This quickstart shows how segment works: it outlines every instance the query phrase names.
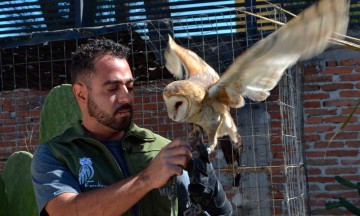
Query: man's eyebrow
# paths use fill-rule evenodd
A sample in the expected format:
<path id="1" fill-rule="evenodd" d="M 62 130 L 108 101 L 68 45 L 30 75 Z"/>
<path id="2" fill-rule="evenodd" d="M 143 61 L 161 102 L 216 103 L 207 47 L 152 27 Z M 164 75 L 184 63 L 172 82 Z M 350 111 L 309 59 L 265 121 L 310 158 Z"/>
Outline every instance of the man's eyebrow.
<path id="1" fill-rule="evenodd" d="M 128 84 L 134 82 L 135 80 L 136 79 L 132 78 L 128 80 L 127 79 L 124 83 L 124 80 L 108 80 L 102 84 L 104 85 L 119 84 L 119 83 L 122 84 Z"/>

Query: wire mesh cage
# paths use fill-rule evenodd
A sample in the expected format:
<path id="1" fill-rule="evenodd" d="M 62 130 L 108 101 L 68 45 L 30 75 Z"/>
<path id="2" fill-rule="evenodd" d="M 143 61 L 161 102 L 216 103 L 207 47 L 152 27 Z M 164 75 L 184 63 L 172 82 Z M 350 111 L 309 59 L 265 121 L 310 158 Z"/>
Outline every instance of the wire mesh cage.
<path id="1" fill-rule="evenodd" d="M 220 144 L 211 155 L 212 162 L 229 199 L 233 205 L 236 215 L 307 215 L 305 169 L 303 157 L 302 128 L 301 67 L 296 66 L 287 71 L 277 87 L 271 92 L 271 96 L 264 102 L 254 102 L 247 99 L 245 107 L 230 110 L 243 140 L 244 150 L 238 162 L 228 163 L 221 149 L 221 143 L 229 142 L 226 137 L 220 139 Z M 135 89 L 134 122 L 170 139 L 181 137 L 187 139 L 192 128 L 190 124 L 172 122 L 168 117 L 162 96 L 163 87 L 174 80 L 164 66 L 163 53 L 170 33 L 180 45 L 193 51 L 201 57 L 220 74 L 224 73 L 233 60 L 254 43 L 278 28 L 274 23 L 250 18 L 239 10 L 250 10 L 285 23 L 285 16 L 277 8 L 268 5 L 255 8 L 225 8 L 221 11 L 187 15 L 182 17 L 152 21 L 134 22 L 117 25 L 117 30 L 99 35 L 87 34 L 92 37 L 105 37 L 127 45 L 132 49 L 129 60 L 134 76 L 138 80 Z M 32 151 L 37 147 L 39 118 L 44 100 L 50 89 L 60 84 L 70 82 L 70 71 L 71 53 L 75 51 L 76 47 L 87 40 L 87 36 L 79 39 L 49 41 L 30 45 L 1 49 L 0 64 L 1 73 L 0 88 L 1 118 L 0 123 L 2 131 L 0 141 L 4 151 L 9 153 L 21 149 Z M 86 30 L 82 30 L 84 35 L 86 35 Z"/>

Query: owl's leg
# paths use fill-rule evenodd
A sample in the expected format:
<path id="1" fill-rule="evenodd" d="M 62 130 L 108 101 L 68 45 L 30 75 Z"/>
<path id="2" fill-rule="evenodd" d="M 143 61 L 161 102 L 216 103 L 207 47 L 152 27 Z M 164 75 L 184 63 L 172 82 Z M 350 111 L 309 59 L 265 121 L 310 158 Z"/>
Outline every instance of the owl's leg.
<path id="1" fill-rule="evenodd" d="M 236 156 L 237 154 L 236 160 L 238 164 L 239 167 L 241 162 L 241 157 L 243 150 L 243 144 L 241 136 L 236 132 L 233 133 L 230 133 L 229 136 L 232 142 L 233 147 L 233 151 L 236 151 Z"/>
<path id="2" fill-rule="evenodd" d="M 203 130 L 200 125 L 193 124 L 193 129 L 189 134 L 189 143 L 193 149 L 195 149 L 195 145 L 196 146 L 198 142 L 201 143 L 203 143 Z"/>
<path id="3" fill-rule="evenodd" d="M 218 143 L 218 130 L 221 124 L 219 124 L 214 126 L 208 131 L 206 131 L 206 133 L 208 136 L 208 142 L 209 142 L 207 146 L 208 147 L 207 149 L 209 154 L 214 151 L 214 150 L 216 147 Z"/>

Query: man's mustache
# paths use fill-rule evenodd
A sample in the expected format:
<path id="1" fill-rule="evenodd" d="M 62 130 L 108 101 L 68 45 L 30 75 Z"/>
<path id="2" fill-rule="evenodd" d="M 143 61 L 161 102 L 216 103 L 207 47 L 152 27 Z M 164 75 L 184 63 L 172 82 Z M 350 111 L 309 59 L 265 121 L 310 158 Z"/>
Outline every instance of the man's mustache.
<path id="1" fill-rule="evenodd" d="M 121 104 L 116 110 L 115 113 L 125 111 L 131 110 L 129 111 L 133 112 L 133 108 L 131 104 L 129 103 L 125 103 Z"/>

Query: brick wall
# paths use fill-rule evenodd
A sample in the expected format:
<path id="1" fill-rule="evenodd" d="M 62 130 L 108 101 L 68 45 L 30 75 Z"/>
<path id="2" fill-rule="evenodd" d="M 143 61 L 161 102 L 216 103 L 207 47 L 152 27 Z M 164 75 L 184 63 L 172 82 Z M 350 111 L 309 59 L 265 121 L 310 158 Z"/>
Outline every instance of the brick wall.
<path id="1" fill-rule="evenodd" d="M 342 195 L 358 206 L 360 206 L 360 198 L 357 192 L 342 186 L 335 181 L 334 176 L 339 175 L 353 181 L 360 181 L 360 160 L 359 156 L 360 138 L 360 110 L 352 117 L 347 127 L 337 135 L 335 139 L 329 144 L 331 137 L 337 132 L 352 110 L 356 102 L 360 97 L 360 53 L 348 50 L 330 49 L 315 60 L 306 62 L 304 74 L 305 81 L 304 86 L 304 137 L 307 161 L 306 160 L 309 186 L 310 203 L 312 215 L 331 215 L 348 214 L 350 213 L 342 209 L 326 210 L 324 208 L 325 203 L 329 201 L 337 201 L 332 197 Z"/>
<path id="2" fill-rule="evenodd" d="M 360 165 L 359 150 L 360 145 L 359 136 L 360 122 L 359 124 L 360 110 L 355 114 L 350 123 L 327 148 L 328 141 L 333 134 L 340 128 L 341 124 L 346 118 L 355 102 L 360 97 L 360 62 L 359 53 L 347 50 L 331 49 L 314 60 L 305 63 L 304 86 L 304 139 L 306 150 L 306 160 L 309 185 L 310 204 L 313 215 L 348 214 L 340 209 L 325 211 L 324 206 L 327 201 L 335 201 L 333 197 L 341 194 L 350 198 L 353 203 L 360 205 L 360 199 L 356 192 L 340 186 L 335 182 L 334 175 L 340 175 L 354 181 L 360 181 L 359 172 Z M 0 93 L 0 170 L 2 170 L 7 157 L 14 151 L 23 150 L 33 151 L 37 144 L 39 119 L 39 114 L 47 92 L 43 91 L 33 91 L 25 89 L 20 89 L 13 91 Z M 136 89 L 134 122 L 169 138 L 178 137 L 185 137 L 191 129 L 187 124 L 173 123 L 167 116 L 162 97 L 162 88 L 168 83 L 161 81 L 143 85 Z M 282 165 L 282 152 L 284 147 L 280 145 L 281 139 L 279 133 L 281 122 L 273 118 L 279 117 L 278 107 L 274 106 L 267 109 L 271 117 L 272 150 L 273 166 Z M 281 209 L 283 197 L 281 185 L 285 180 L 282 171 L 275 170 L 272 174 L 272 187 L 271 196 L 274 200 L 274 205 L 280 207 L 273 210 L 273 214 L 280 214 L 285 211 Z M 276 101 L 278 97 L 275 93 L 270 101 Z M 327 158 L 323 159 L 326 150 Z M 230 198 L 235 195 L 229 193 Z"/>
<path id="3" fill-rule="evenodd" d="M 12 152 L 23 150 L 33 152 L 37 144 L 39 130 L 39 118 L 43 102 L 48 92 L 44 91 L 35 91 L 27 89 L 16 89 L 18 90 L 0 92 L 0 171 L 3 170 L 5 162 Z"/>

